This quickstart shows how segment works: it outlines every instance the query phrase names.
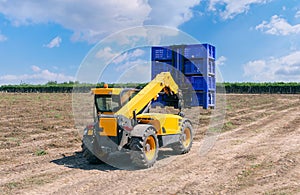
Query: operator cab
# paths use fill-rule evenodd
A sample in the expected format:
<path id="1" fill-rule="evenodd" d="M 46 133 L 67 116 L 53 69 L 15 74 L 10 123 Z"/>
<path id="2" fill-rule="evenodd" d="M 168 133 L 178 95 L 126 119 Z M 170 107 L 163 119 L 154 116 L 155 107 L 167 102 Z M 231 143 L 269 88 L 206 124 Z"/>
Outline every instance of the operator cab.
<path id="1" fill-rule="evenodd" d="M 128 88 L 129 89 L 115 88 L 96 88 L 92 90 L 94 94 L 94 98 L 96 109 L 98 114 L 113 114 L 115 113 L 121 108 L 139 92 L 141 90 Z"/>
<path id="2" fill-rule="evenodd" d="M 120 108 L 120 99 L 118 95 L 95 95 L 95 103 L 98 114 L 99 113 L 115 112 L 119 110 Z"/>

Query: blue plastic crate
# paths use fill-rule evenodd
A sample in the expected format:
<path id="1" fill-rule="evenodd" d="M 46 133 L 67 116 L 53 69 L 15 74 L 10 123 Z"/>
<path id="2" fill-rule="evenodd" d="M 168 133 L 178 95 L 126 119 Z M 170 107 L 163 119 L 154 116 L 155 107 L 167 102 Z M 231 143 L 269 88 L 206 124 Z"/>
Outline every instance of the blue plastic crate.
<path id="1" fill-rule="evenodd" d="M 211 58 L 215 59 L 215 55 L 216 57 L 215 52 L 215 47 L 209 44 L 203 44 L 203 45 L 206 49 L 208 53 L 208 56 Z"/>
<path id="2" fill-rule="evenodd" d="M 191 60 L 186 60 L 184 63 L 184 74 L 188 75 L 197 74 L 202 74 L 206 75 L 206 73 L 210 74 L 211 75 L 215 75 L 215 60 L 213 59 L 208 60 L 206 59 L 189 59 Z"/>
<path id="3" fill-rule="evenodd" d="M 172 61 L 166 61 L 162 62 L 156 61 L 152 61 L 151 75 L 152 79 L 156 77 L 156 75 L 162 72 L 170 72 L 172 69 Z"/>
<path id="4" fill-rule="evenodd" d="M 194 107 L 201 106 L 206 109 L 210 107 L 215 107 L 215 100 L 216 102 L 215 92 L 210 92 L 200 91 L 202 92 L 197 91 L 196 93 L 190 94 L 190 96 L 188 96 L 192 99 L 189 101 L 185 100 L 185 103 L 189 102 L 187 103 L 189 104 L 185 106 L 189 106 Z M 154 108 L 158 106 L 159 107 L 163 107 L 167 105 L 166 103 L 167 102 L 162 99 L 164 99 L 163 96 L 159 96 L 156 100 L 152 102 L 151 107 Z"/>
<path id="5" fill-rule="evenodd" d="M 165 103 L 167 102 L 163 101 L 163 96 L 159 95 L 161 96 L 158 96 L 156 100 L 151 103 L 151 107 L 153 108 L 158 107 L 163 107 L 167 104 Z"/>
<path id="6" fill-rule="evenodd" d="M 208 89 L 211 90 L 215 90 L 216 88 L 216 80 L 214 76 L 209 76 L 207 80 L 208 80 Z"/>
<path id="7" fill-rule="evenodd" d="M 201 92 L 196 92 L 198 93 L 194 93 L 192 96 L 192 97 L 191 105 L 189 105 L 193 107 L 198 106 L 205 106 L 205 93 Z"/>
<path id="8" fill-rule="evenodd" d="M 214 59 L 210 59 L 208 62 L 208 73 L 214 75 L 215 73 L 215 60 Z"/>
<path id="9" fill-rule="evenodd" d="M 152 47 L 152 61 L 155 60 L 172 60 L 172 50 L 171 50 L 167 47 Z"/>
<path id="10" fill-rule="evenodd" d="M 206 109 L 209 107 L 215 107 L 215 101 L 216 99 L 215 94 L 216 96 L 215 92 L 205 92 L 201 91 L 203 92 L 196 92 L 196 93 L 192 95 L 191 107 L 202 106 Z"/>
<path id="11" fill-rule="evenodd" d="M 205 58 L 209 57 L 215 59 L 215 47 L 211 45 L 207 44 L 197 44 L 193 45 L 188 45 L 185 47 L 183 55 L 188 59 L 201 58 Z"/>
<path id="12" fill-rule="evenodd" d="M 151 56 L 152 58 L 152 70 L 151 74 L 153 79 L 158 74 L 162 72 L 170 72 L 176 82 L 180 88 L 185 88 L 187 87 L 186 83 L 190 82 L 194 90 L 198 91 L 193 99 L 189 98 L 188 104 L 191 104 L 191 106 L 203 106 L 203 108 L 214 107 L 215 103 L 215 97 L 216 83 L 215 74 L 216 70 L 215 61 L 215 47 L 209 44 L 197 44 L 193 45 L 179 45 L 167 46 L 153 47 Z M 175 69 L 184 74 L 186 78 L 182 78 L 178 75 L 180 75 Z M 157 102 L 163 104 L 162 100 L 158 99 Z"/>
<path id="13" fill-rule="evenodd" d="M 187 76 L 187 78 L 193 87 L 195 91 L 200 90 L 205 90 L 203 91 L 211 90 L 215 90 L 216 88 L 216 84 L 215 77 L 211 76 L 206 77 L 202 76 Z"/>
<path id="14" fill-rule="evenodd" d="M 188 75 L 195 74 L 205 74 L 206 62 L 202 59 L 198 59 L 200 60 L 188 60 L 184 62 L 184 74 Z"/>
<path id="15" fill-rule="evenodd" d="M 172 69 L 172 61 L 165 61 L 163 62 L 155 61 L 153 62 L 152 63 L 152 69 L 166 71 L 168 71 Z"/>
<path id="16" fill-rule="evenodd" d="M 192 86 L 193 86 L 194 90 L 207 90 L 207 86 L 205 78 L 202 76 L 190 76 L 192 77 L 187 77 Z"/>
<path id="17" fill-rule="evenodd" d="M 209 106 L 214 107 L 216 102 L 215 103 L 216 99 L 216 93 L 214 92 L 208 92 L 208 104 Z"/>

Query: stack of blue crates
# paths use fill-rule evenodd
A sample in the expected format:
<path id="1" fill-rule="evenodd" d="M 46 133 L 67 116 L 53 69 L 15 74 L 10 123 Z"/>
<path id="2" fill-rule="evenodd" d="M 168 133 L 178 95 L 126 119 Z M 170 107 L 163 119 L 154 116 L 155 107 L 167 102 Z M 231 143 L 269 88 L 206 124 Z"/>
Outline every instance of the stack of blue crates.
<path id="1" fill-rule="evenodd" d="M 152 52 L 151 56 L 152 60 L 152 70 L 151 74 L 153 79 L 155 76 L 161 72 L 171 72 L 175 80 L 180 87 L 184 86 L 184 83 L 190 82 L 193 89 L 196 93 L 191 93 L 190 90 L 183 91 L 184 99 L 188 99 L 187 103 L 192 107 L 201 106 L 206 109 L 210 107 L 215 108 L 216 89 L 215 66 L 215 47 L 209 44 L 195 44 L 193 45 L 178 45 L 168 46 L 152 47 Z M 184 75 L 184 80 L 179 78 L 178 71 L 182 73 L 181 75 Z M 160 99 L 156 100 L 164 105 L 163 101 Z"/>

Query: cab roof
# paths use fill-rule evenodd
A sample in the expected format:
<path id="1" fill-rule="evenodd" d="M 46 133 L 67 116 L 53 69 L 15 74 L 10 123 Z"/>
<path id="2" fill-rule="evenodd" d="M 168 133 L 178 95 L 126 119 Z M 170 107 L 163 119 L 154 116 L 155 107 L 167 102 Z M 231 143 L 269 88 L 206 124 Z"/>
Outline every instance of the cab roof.
<path id="1" fill-rule="evenodd" d="M 94 88 L 92 89 L 91 89 L 93 94 L 98 95 L 118 95 L 124 91 L 124 92 L 127 91 L 139 91 L 138 89 L 130 88 Z"/>
<path id="2" fill-rule="evenodd" d="M 102 95 L 119 95 L 122 91 L 124 89 L 120 88 L 93 88 L 92 91 L 93 94 Z"/>

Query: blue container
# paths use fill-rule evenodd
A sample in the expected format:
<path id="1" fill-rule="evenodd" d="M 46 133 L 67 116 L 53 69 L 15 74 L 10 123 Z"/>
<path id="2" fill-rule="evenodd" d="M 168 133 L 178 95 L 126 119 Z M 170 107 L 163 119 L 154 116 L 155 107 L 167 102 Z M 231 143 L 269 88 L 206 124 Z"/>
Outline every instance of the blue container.
<path id="1" fill-rule="evenodd" d="M 214 107 L 216 102 L 216 92 L 211 91 L 211 92 L 208 93 L 208 104 L 210 107 Z"/>
<path id="2" fill-rule="evenodd" d="M 188 80 L 196 91 L 203 90 L 203 91 L 214 90 L 216 89 L 216 81 L 214 76 L 210 76 L 206 77 L 202 76 L 187 76 L 187 78 Z"/>
<path id="3" fill-rule="evenodd" d="M 200 90 L 207 91 L 207 84 L 205 78 L 206 77 L 200 76 L 188 76 L 187 78 L 191 84 L 193 86 L 194 90 Z"/>
<path id="4" fill-rule="evenodd" d="M 208 73 L 212 75 L 215 75 L 215 60 L 210 59 L 208 62 Z"/>
<path id="5" fill-rule="evenodd" d="M 207 44 L 196 44 L 194 45 L 188 45 L 185 47 L 183 55 L 188 59 L 201 58 L 210 58 L 215 59 L 215 47 L 211 45 Z"/>
<path id="6" fill-rule="evenodd" d="M 151 71 L 152 79 L 155 78 L 156 75 L 162 72 L 170 72 L 172 69 L 172 61 L 162 61 L 164 62 L 156 61 L 152 61 L 152 66 Z"/>
<path id="7" fill-rule="evenodd" d="M 162 107 L 166 106 L 166 102 L 164 101 L 163 100 L 163 96 L 159 95 L 161 96 L 158 96 L 156 100 L 151 103 L 151 107 L 153 108 L 158 107 Z"/>
<path id="8" fill-rule="evenodd" d="M 197 92 L 192 95 L 192 99 L 191 104 L 192 107 L 197 106 L 202 106 L 206 109 L 210 107 L 214 107 L 215 105 L 215 101 L 216 93 L 214 92 L 206 92 L 200 91 L 202 92 Z"/>
<path id="9" fill-rule="evenodd" d="M 215 74 L 216 70 L 215 63 L 215 47 L 209 44 L 196 44 L 192 45 L 176 45 L 170 46 L 152 47 L 152 73 L 152 80 L 158 74 L 162 72 L 170 72 L 173 77 L 175 81 L 182 90 L 185 90 L 184 93 L 190 93 L 191 89 L 187 89 L 186 83 L 190 82 L 195 91 L 197 91 L 194 97 L 189 97 L 187 101 L 190 106 L 202 106 L 203 108 L 214 107 L 215 103 L 216 89 L 216 81 Z M 157 104 L 166 105 L 163 98 L 159 98 L 156 102 Z M 183 74 L 178 74 L 178 71 L 183 73 L 185 77 L 179 76 Z"/>
<path id="10" fill-rule="evenodd" d="M 191 105 L 192 107 L 197 106 L 205 106 L 205 93 L 203 92 L 198 92 L 194 94 L 193 93 L 192 98 Z"/>
<path id="11" fill-rule="evenodd" d="M 159 60 L 172 60 L 172 50 L 171 50 L 167 47 L 152 47 L 152 61 Z"/>
<path id="12" fill-rule="evenodd" d="M 216 80 L 214 76 L 209 76 L 208 78 L 207 76 L 208 84 L 208 89 L 211 90 L 215 90 L 216 88 Z"/>
<path id="13" fill-rule="evenodd" d="M 188 45 L 190 46 L 186 46 L 185 50 L 184 48 L 184 54 L 183 52 L 184 57 L 188 59 L 201 58 L 205 58 L 207 57 L 207 53 L 206 48 L 201 45 Z"/>
<path id="14" fill-rule="evenodd" d="M 208 56 L 209 57 L 215 59 L 215 47 L 209 44 L 201 44 L 206 48 Z"/>
<path id="15" fill-rule="evenodd" d="M 186 75 L 190 75 L 194 74 L 196 75 L 205 74 L 205 68 L 208 66 L 205 66 L 205 61 L 202 59 L 198 59 L 200 60 L 186 60 L 184 63 L 184 74 Z"/>
<path id="16" fill-rule="evenodd" d="M 191 59 L 189 60 L 185 60 L 184 65 L 184 74 L 189 75 L 206 75 L 207 73 L 210 75 L 215 75 L 215 61 L 211 59 L 210 60 L 204 59 Z"/>

